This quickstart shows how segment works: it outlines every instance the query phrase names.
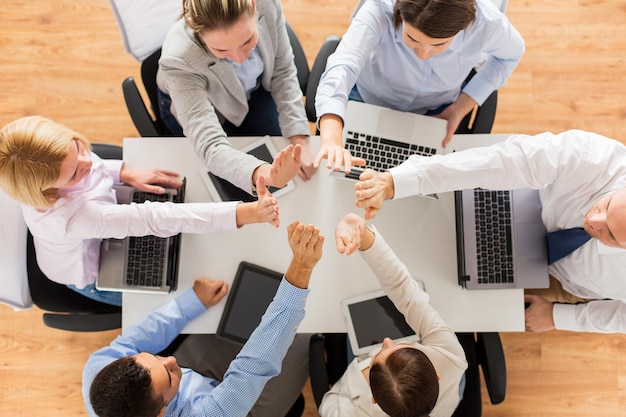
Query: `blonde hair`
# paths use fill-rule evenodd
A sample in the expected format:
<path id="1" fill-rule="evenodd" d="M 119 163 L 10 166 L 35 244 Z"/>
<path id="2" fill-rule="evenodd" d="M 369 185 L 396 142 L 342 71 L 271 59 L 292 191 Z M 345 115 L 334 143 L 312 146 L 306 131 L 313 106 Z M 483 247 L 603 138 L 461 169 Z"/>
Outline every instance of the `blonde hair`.
<path id="1" fill-rule="evenodd" d="M 86 149 L 90 149 L 89 142 L 85 136 L 53 121 L 39 116 L 30 116 L 18 119 L 6 125 L 0 132 L 0 186 L 9 196 L 22 203 L 40 209 L 52 207 L 58 198 L 58 190 L 52 187 L 59 177 L 61 165 L 69 153 L 70 146 L 73 140 L 81 141 Z"/>
<path id="2" fill-rule="evenodd" d="M 209 30 L 224 29 L 230 27 L 238 21 L 243 15 L 252 16 L 255 11 L 255 6 L 253 0 L 183 0 L 183 9 L 181 17 L 186 20 L 187 24 L 197 33 Z"/>

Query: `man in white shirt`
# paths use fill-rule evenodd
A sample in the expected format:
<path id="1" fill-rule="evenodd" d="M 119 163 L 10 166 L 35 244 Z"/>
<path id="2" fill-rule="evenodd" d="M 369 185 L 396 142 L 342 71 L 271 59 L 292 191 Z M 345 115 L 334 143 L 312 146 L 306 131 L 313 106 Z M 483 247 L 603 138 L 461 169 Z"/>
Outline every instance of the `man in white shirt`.
<path id="1" fill-rule="evenodd" d="M 398 199 L 411 195 L 437 193 L 479 187 L 490 189 L 511 189 L 527 187 L 539 189 L 543 207 L 542 218 L 548 232 L 582 226 L 592 238 L 570 254 L 549 266 L 549 273 L 562 287 L 562 297 L 547 298 L 527 295 L 525 300 L 531 304 L 526 311 L 526 330 L 538 332 L 554 329 L 609 333 L 617 332 L 626 333 L 626 256 L 626 186 L 626 145 L 593 133 L 574 130 L 558 134 L 544 133 L 536 136 L 514 135 L 503 142 L 492 146 L 427 158 L 412 156 L 404 163 L 382 174 L 368 170 L 361 175 L 361 180 L 355 185 L 357 206 L 364 208 L 368 219 L 373 218 L 381 208 L 385 199 Z M 590 301 L 576 304 L 564 304 L 579 301 Z"/>

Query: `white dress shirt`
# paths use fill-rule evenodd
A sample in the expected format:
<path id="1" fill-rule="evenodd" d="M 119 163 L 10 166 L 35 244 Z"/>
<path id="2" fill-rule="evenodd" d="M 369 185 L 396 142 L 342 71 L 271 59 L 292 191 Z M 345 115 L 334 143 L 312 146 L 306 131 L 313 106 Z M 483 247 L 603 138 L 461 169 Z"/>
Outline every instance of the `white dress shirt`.
<path id="1" fill-rule="evenodd" d="M 63 190 L 63 194 L 52 208 L 42 211 L 26 205 L 22 206 L 25 221 L 34 238 L 38 266 L 49 279 L 59 283 L 83 288 L 95 282 L 98 274 L 100 243 L 103 238 L 123 238 L 129 236 L 155 235 L 165 237 L 181 233 L 199 233 L 236 229 L 236 203 L 197 203 L 187 204 L 165 203 L 150 203 L 117 205 L 113 184 L 118 180 L 123 161 L 103 160 L 92 152 L 91 157 L 93 163 L 91 173 L 74 186 Z"/>
<path id="2" fill-rule="evenodd" d="M 473 68 L 487 57 L 484 63 L 473 78 L 462 90 L 479 104 L 483 103 L 492 92 L 504 84 L 519 62 L 524 50 L 524 43 L 522 37 L 505 16 L 488 0 L 477 0 L 476 21 L 456 35 L 448 49 L 432 58 L 422 60 L 404 43 L 401 26 L 396 31 L 392 19 L 394 0 L 368 0 L 360 8 L 334 54 L 329 57 L 325 72 L 321 78 L 316 97 L 316 110 L 318 117 L 327 114 L 336 114 L 343 118 L 349 94 L 355 83 L 364 102 L 398 110 L 422 114 L 455 101 L 460 93 L 463 82 Z"/>
<path id="3" fill-rule="evenodd" d="M 443 321 L 435 310 L 430 306 L 428 294 L 421 290 L 418 284 L 410 275 L 406 267 L 395 254 L 377 231 L 374 243 L 368 250 L 359 252 L 376 276 L 385 292 L 405 318 L 410 327 L 420 336 L 421 340 L 413 344 L 428 357 L 440 377 L 439 384 L 439 395 L 435 406 L 429 415 L 433 417 L 450 417 L 459 403 L 459 387 L 460 381 L 467 367 L 464 351 L 455 334 Z M 345 373 L 324 396 L 319 411 L 321 417 L 360 416 L 387 416 L 377 404 L 373 404 L 371 390 L 361 371 L 369 366 L 372 358 L 356 358 L 349 365 Z"/>
<path id="4" fill-rule="evenodd" d="M 488 189 L 511 189 L 528 187 L 539 189 L 542 203 L 542 218 L 548 232 L 575 227 L 582 227 L 585 213 L 602 197 L 626 186 L 626 146 L 617 141 L 589 132 L 572 130 L 559 134 L 544 133 L 535 136 L 515 135 L 496 145 L 426 158 L 412 156 L 404 163 L 390 170 L 393 177 L 396 199 L 417 194 L 427 194 L 480 187 Z M 583 304 L 573 305 L 555 304 L 553 317 L 557 329 L 608 333 L 615 332 L 626 333 L 626 251 L 606 247 L 594 238 L 578 249 L 549 267 L 550 273 L 562 283 L 564 289 L 574 295 L 598 300 Z"/>

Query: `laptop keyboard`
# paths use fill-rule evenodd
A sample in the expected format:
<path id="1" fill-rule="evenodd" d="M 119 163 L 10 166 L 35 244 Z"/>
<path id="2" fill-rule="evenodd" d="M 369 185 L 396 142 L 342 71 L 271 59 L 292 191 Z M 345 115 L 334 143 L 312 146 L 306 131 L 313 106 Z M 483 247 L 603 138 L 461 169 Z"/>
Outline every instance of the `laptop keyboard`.
<path id="1" fill-rule="evenodd" d="M 165 268 L 166 250 L 168 243 L 168 239 L 149 235 L 140 237 L 129 237 L 129 244 L 127 262 L 126 284 L 131 286 L 150 287 L 160 288 L 163 284 L 163 280 Z M 139 192 L 135 191 L 132 197 L 132 201 L 136 203 L 142 203 L 146 201 L 158 202 L 169 201 L 168 194 L 156 194 L 145 192 Z"/>
<path id="2" fill-rule="evenodd" d="M 480 189 L 475 189 L 474 193 L 478 274 L 478 284 L 512 283 L 514 278 L 513 267 L 512 232 L 510 198 L 510 191 L 492 191 Z"/>
<path id="3" fill-rule="evenodd" d="M 347 131 L 345 149 L 349 150 L 352 156 L 363 158 L 367 161 L 366 168 L 370 168 L 378 171 L 385 171 L 402 163 L 411 155 L 415 154 L 425 156 L 431 156 L 436 154 L 436 149 L 402 142 L 352 131 Z"/>

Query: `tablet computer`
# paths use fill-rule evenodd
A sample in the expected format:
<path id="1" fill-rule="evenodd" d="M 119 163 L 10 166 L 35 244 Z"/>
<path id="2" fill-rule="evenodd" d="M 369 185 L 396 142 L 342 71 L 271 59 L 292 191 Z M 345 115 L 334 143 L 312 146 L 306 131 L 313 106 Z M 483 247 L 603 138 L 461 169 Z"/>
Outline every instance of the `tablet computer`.
<path id="1" fill-rule="evenodd" d="M 241 189 L 224 179 L 213 174 L 205 168 L 201 168 L 200 173 L 201 177 L 211 197 L 212 201 L 216 202 L 227 201 L 235 201 L 252 202 L 258 200 L 256 197 Z M 259 159 L 271 164 L 278 153 L 270 137 L 265 136 L 240 149 L 241 151 L 252 155 Z M 295 188 L 295 184 L 292 179 L 283 188 L 271 187 L 267 187 L 273 196 L 277 198 Z"/>
<path id="2" fill-rule="evenodd" d="M 397 342 L 408 342 L 420 340 L 416 334 L 407 323 L 402 313 L 398 311 L 392 302 L 386 295 L 382 289 L 378 291 L 349 298 L 343 301 L 342 306 L 343 315 L 346 321 L 347 332 L 353 353 L 357 356 L 367 354 L 373 350 L 380 349 L 384 338 L 388 337 Z"/>
<path id="3" fill-rule="evenodd" d="M 275 295 L 284 274 L 250 263 L 243 261 L 239 266 L 231 287 L 221 319 L 216 334 L 221 337 L 244 344 L 261 321 L 262 317 Z"/>

